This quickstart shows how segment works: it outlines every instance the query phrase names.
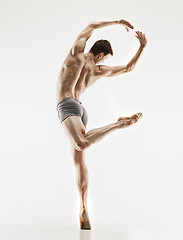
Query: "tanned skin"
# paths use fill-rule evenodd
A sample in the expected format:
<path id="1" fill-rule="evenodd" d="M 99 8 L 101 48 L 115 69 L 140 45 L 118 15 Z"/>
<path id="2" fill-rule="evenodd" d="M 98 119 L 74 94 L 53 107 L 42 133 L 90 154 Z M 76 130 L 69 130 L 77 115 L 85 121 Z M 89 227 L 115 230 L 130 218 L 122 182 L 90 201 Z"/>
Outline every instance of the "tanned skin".
<path id="1" fill-rule="evenodd" d="M 104 56 L 104 53 L 102 52 L 95 56 L 90 52 L 84 53 L 87 40 L 90 38 L 94 30 L 112 25 L 120 25 L 126 28 L 128 33 L 130 29 L 135 29 L 128 21 L 122 20 L 96 22 L 90 23 L 77 37 L 62 66 L 58 77 L 57 88 L 57 102 L 58 102 L 67 97 L 71 97 L 75 99 L 79 100 L 82 93 L 95 82 L 102 77 L 113 77 L 118 76 L 121 74 L 129 72 L 133 70 L 147 43 L 147 39 L 143 33 L 139 31 L 135 31 L 137 37 L 140 43 L 140 47 L 128 64 L 117 66 L 110 66 L 98 64 L 104 61 L 109 55 Z M 88 213 L 87 206 L 88 175 L 88 171 L 85 163 L 84 152 L 88 147 L 104 138 L 106 136 L 113 131 L 128 127 L 140 120 L 142 117 L 142 113 L 137 113 L 129 117 L 119 117 L 117 121 L 102 127 L 90 130 L 86 133 L 86 129 L 79 116 L 68 116 L 62 123 L 62 125 L 66 134 L 69 138 L 71 143 L 71 149 L 76 169 L 76 180 L 80 195 L 80 225 L 81 229 L 91 229 Z"/>

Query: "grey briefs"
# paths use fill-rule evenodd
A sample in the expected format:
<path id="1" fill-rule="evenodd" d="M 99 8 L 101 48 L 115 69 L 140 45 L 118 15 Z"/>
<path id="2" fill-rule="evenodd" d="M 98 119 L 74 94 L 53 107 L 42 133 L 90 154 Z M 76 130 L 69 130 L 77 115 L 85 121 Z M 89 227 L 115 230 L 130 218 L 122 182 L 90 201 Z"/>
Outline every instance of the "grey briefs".
<path id="1" fill-rule="evenodd" d="M 88 116 L 86 110 L 83 106 L 81 102 L 78 100 L 71 97 L 67 97 L 58 102 L 57 104 L 58 116 L 61 122 L 62 123 L 67 117 L 72 116 L 80 116 L 82 121 L 85 126 L 86 127 L 88 120 Z"/>

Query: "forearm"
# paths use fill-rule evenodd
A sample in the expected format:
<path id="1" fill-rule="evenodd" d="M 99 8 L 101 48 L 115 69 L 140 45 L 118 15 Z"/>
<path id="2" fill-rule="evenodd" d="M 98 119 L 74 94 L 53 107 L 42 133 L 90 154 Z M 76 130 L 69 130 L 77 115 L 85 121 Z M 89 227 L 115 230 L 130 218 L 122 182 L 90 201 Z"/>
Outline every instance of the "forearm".
<path id="1" fill-rule="evenodd" d="M 127 67 L 131 70 L 134 68 L 142 53 L 144 49 L 144 47 L 142 46 L 140 46 L 136 54 L 135 55 L 130 61 L 127 65 Z"/>
<path id="2" fill-rule="evenodd" d="M 108 26 L 116 24 L 119 24 L 119 21 L 117 20 L 113 20 L 115 21 L 104 21 L 91 23 L 91 26 L 95 29 L 96 29 Z"/>

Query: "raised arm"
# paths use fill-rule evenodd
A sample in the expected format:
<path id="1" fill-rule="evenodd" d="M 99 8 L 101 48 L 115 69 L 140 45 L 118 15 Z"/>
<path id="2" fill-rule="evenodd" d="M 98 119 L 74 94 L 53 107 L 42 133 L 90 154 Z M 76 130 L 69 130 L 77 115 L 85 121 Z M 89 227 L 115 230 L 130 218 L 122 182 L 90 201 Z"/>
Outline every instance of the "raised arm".
<path id="1" fill-rule="evenodd" d="M 93 24 L 89 24 L 78 36 L 76 39 L 74 44 L 72 48 L 71 49 L 71 54 L 74 56 L 78 54 L 79 53 L 83 53 L 86 45 L 86 41 L 89 39 L 92 34 L 94 30 L 93 26 L 91 25 Z"/>
<path id="2" fill-rule="evenodd" d="M 137 37 L 139 39 L 140 45 L 140 46 L 137 52 L 127 65 L 127 67 L 131 70 L 129 71 L 133 70 L 143 51 L 147 43 L 147 38 L 146 40 L 145 34 L 141 33 L 143 32 L 136 31 L 137 36 L 134 37 Z"/>
<path id="3" fill-rule="evenodd" d="M 125 20 L 121 19 L 123 20 L 108 21 L 104 21 L 92 23 L 93 27 L 96 29 L 103 27 L 106 27 L 107 26 L 116 24 L 124 26 L 127 30 L 128 31 L 129 31 L 128 27 L 132 29 L 134 28 L 130 23 Z"/>
<path id="4" fill-rule="evenodd" d="M 142 34 L 142 32 L 136 31 L 137 36 L 135 36 L 139 39 L 140 45 L 140 46 L 137 52 L 127 65 L 117 66 L 112 66 L 101 65 L 97 65 L 98 70 L 95 74 L 101 77 L 105 76 L 107 77 L 111 77 L 120 75 L 120 74 L 129 72 L 133 70 L 136 64 L 144 49 L 147 43 L 147 39 L 145 38 L 145 34 Z"/>
<path id="5" fill-rule="evenodd" d="M 76 39 L 76 40 L 71 50 L 72 55 L 77 55 L 79 53 L 83 53 L 86 45 L 86 41 L 90 38 L 94 30 L 97 29 L 108 26 L 116 24 L 124 25 L 122 26 L 126 27 L 127 31 L 129 31 L 128 28 L 129 27 L 133 29 L 134 27 L 128 22 L 124 20 L 115 20 L 113 21 L 107 21 L 95 22 L 91 23 L 80 33 Z"/>

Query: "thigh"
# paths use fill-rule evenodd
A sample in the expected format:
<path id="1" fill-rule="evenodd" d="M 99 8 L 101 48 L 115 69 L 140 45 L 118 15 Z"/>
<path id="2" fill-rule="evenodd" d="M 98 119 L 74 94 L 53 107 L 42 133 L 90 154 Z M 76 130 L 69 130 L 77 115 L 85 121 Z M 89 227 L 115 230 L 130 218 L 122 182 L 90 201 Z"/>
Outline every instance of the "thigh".
<path id="1" fill-rule="evenodd" d="M 74 144 L 75 147 L 77 143 L 81 141 L 85 141 L 85 137 L 84 136 L 86 129 L 82 121 L 80 116 L 68 116 L 62 123 L 62 125 L 66 134 L 69 138 L 72 144 Z"/>

